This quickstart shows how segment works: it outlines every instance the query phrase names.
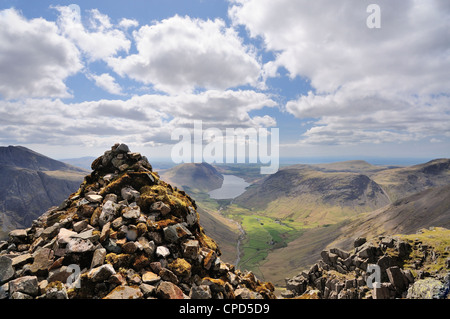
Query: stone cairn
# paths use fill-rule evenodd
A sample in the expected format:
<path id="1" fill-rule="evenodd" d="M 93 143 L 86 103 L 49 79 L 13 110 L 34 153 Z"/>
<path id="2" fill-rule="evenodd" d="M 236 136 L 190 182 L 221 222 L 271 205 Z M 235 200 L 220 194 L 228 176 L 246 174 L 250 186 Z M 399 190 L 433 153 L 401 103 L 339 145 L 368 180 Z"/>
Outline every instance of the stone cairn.
<path id="1" fill-rule="evenodd" d="M 411 244 L 393 236 L 381 236 L 369 241 L 362 237 L 355 239 L 353 253 L 347 252 L 338 248 L 332 248 L 321 252 L 321 260 L 312 266 L 308 271 L 304 271 L 292 278 L 286 278 L 286 290 L 281 294 L 282 298 L 309 299 L 395 299 L 399 298 L 416 299 L 444 299 L 450 297 L 450 274 L 447 270 L 439 274 L 432 274 L 422 269 L 427 259 L 433 260 L 436 254 L 432 248 L 419 242 Z M 406 262 L 413 264 L 415 274 L 409 269 L 403 269 Z M 422 257 L 414 259 L 410 258 L 413 251 L 419 252 Z M 446 268 L 450 269 L 450 259 L 447 259 Z M 377 270 L 380 277 L 375 276 Z"/>
<path id="2" fill-rule="evenodd" d="M 144 156 L 131 152 L 126 144 L 116 144 L 92 163 L 92 173 L 87 176 L 77 192 L 70 195 L 60 206 L 50 209 L 32 223 L 31 228 L 14 230 L 10 232 L 8 241 L 0 242 L 0 299 L 93 299 L 275 299 L 273 284 L 258 280 L 252 272 L 242 272 L 220 258 L 220 251 L 215 241 L 207 236 L 200 224 L 195 202 L 184 192 L 162 181 Z"/>

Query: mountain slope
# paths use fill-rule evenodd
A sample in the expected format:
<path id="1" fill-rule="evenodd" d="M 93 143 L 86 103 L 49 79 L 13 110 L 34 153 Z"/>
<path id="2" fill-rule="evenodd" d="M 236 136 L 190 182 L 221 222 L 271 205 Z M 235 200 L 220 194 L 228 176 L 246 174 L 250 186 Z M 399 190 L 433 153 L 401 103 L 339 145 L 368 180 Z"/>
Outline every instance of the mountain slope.
<path id="1" fill-rule="evenodd" d="M 450 184 L 450 159 L 436 159 L 423 164 L 406 167 L 383 170 L 371 175 L 372 179 L 382 186 L 392 201 L 403 198 L 432 187 L 441 186 Z"/>
<path id="2" fill-rule="evenodd" d="M 75 167 L 52 159 L 28 149 L 24 147 L 16 146 L 0 147 L 0 238 L 4 238 L 11 229 L 19 227 L 29 227 L 31 222 L 52 206 L 59 205 L 63 199 L 76 190 L 82 181 L 86 171 Z"/>
<path id="3" fill-rule="evenodd" d="M 207 163 L 184 163 L 164 171 L 160 171 L 160 175 L 166 180 L 180 188 L 188 188 L 195 191 L 207 192 L 221 187 L 223 180 L 223 176 L 214 167 Z"/>
<path id="4" fill-rule="evenodd" d="M 341 236 L 331 245 L 348 249 L 352 245 L 351 237 L 374 237 L 378 235 L 406 234 L 412 234 L 423 228 L 436 227 L 450 228 L 450 185 L 446 185 L 425 190 L 421 192 L 399 200 L 385 208 L 380 209 L 360 216 L 340 230 Z"/>
<path id="5" fill-rule="evenodd" d="M 337 222 L 345 218 L 359 213 L 373 210 L 389 204 L 389 200 L 381 187 L 366 175 L 349 172 L 323 172 L 315 170 L 308 166 L 301 165 L 284 168 L 260 182 L 249 187 L 245 193 L 235 199 L 234 203 L 248 209 L 263 211 L 263 215 L 275 216 L 310 223 L 328 224 Z"/>

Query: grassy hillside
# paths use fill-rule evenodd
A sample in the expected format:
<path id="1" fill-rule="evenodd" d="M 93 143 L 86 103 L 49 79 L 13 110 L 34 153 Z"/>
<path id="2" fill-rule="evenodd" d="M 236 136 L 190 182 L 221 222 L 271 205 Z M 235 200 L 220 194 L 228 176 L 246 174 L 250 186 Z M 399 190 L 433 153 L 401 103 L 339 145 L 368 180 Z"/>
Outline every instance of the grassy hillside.
<path id="1" fill-rule="evenodd" d="M 323 172 L 314 170 L 308 167 L 288 167 L 282 169 L 260 182 L 250 186 L 244 194 L 235 199 L 234 203 L 245 208 L 260 212 L 263 215 L 281 218 L 285 220 L 300 221 L 304 223 L 322 225 L 338 222 L 359 213 L 373 210 L 389 204 L 389 200 L 380 186 L 364 174 L 348 172 Z"/>

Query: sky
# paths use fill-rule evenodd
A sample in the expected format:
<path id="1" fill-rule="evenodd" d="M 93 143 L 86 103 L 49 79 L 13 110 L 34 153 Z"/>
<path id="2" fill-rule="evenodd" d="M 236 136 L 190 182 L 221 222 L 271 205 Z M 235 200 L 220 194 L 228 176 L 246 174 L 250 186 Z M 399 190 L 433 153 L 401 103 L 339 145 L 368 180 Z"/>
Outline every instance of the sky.
<path id="1" fill-rule="evenodd" d="M 218 0 L 48 1 L 3 0 L 0 4 L 0 145 L 22 145 L 57 159 L 100 155 L 117 142 L 126 143 L 132 151 L 139 151 L 152 159 L 169 158 L 174 144 L 170 134 L 177 128 L 193 128 L 194 121 L 202 121 L 204 128 L 254 128 L 279 129 L 281 158 L 393 158 L 426 159 L 450 157 L 450 2 L 446 0 L 360 0 L 277 0 Z"/>

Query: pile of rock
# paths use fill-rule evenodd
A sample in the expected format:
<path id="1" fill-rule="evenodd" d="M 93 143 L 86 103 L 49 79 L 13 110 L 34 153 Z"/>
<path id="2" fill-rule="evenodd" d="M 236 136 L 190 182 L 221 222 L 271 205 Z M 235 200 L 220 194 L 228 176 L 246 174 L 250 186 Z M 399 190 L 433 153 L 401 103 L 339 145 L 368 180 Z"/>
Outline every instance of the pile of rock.
<path id="1" fill-rule="evenodd" d="M 92 173 L 86 177 L 80 188 L 59 206 L 51 209 L 35 220 L 30 228 L 11 231 L 8 241 L 0 242 L 0 299 L 55 298 L 85 298 L 126 299 L 135 298 L 194 299 L 275 298 L 273 284 L 259 281 L 252 272 L 242 272 L 220 259 L 220 251 L 215 242 L 205 234 L 200 224 L 195 202 L 184 192 L 162 181 L 143 155 L 131 152 L 125 144 L 117 144 L 92 163 Z"/>
<path id="2" fill-rule="evenodd" d="M 304 271 L 292 278 L 286 278 L 286 290 L 282 294 L 283 298 L 345 299 L 372 299 L 415 298 L 422 298 L 425 294 L 423 286 L 432 287 L 434 298 L 445 298 L 448 294 L 449 278 L 433 278 L 430 284 L 430 278 L 425 278 L 431 274 L 420 270 L 424 259 L 417 259 L 412 261 L 416 270 L 414 276 L 410 269 L 402 269 L 406 261 L 411 262 L 410 256 L 413 249 L 431 249 L 425 246 L 413 247 L 409 243 L 398 238 L 389 236 L 385 237 L 381 236 L 368 242 L 365 238 L 357 238 L 354 242 L 355 249 L 350 253 L 337 248 L 322 251 L 320 261 L 312 266 L 308 271 Z"/>

